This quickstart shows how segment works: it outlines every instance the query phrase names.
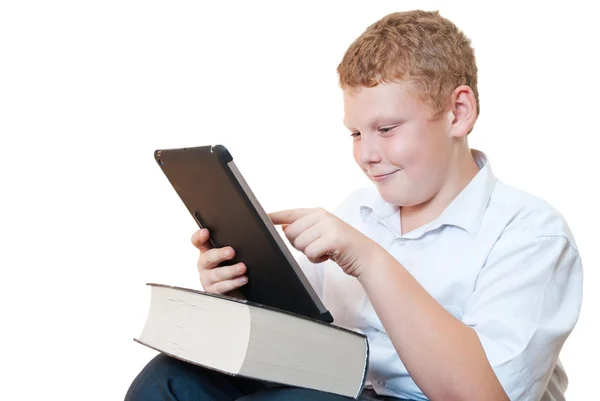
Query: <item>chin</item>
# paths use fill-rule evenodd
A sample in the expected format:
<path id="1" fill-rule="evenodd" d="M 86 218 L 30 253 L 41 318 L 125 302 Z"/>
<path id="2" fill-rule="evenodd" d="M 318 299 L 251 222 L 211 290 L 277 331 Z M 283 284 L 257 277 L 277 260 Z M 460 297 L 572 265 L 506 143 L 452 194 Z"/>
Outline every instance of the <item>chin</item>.
<path id="1" fill-rule="evenodd" d="M 406 206 L 410 204 L 410 200 L 395 191 L 391 191 L 384 189 L 378 187 L 379 193 L 382 199 L 388 203 L 398 206 Z"/>
<path id="2" fill-rule="evenodd" d="M 423 203 L 423 201 L 413 196 L 406 196 L 407 193 L 414 193 L 414 191 L 409 190 L 405 189 L 395 188 L 392 190 L 385 188 L 378 187 L 378 191 L 382 199 L 388 203 L 396 206 L 403 207 L 408 207 L 417 205 Z"/>

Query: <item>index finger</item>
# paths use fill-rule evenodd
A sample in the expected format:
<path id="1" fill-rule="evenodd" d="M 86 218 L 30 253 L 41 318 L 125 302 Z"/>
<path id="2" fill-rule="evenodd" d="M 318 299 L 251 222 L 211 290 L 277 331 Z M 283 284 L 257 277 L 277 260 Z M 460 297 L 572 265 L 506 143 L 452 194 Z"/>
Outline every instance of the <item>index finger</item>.
<path id="1" fill-rule="evenodd" d="M 209 237 L 209 233 L 207 229 L 203 228 L 203 229 L 198 230 L 192 235 L 191 240 L 194 246 L 200 250 L 201 252 L 205 252 L 211 249 L 208 241 Z"/>
<path id="2" fill-rule="evenodd" d="M 279 211 L 267 214 L 273 223 L 277 225 L 282 224 L 290 224 L 314 211 L 316 209 L 308 208 L 302 208 L 298 209 L 295 209 Z"/>

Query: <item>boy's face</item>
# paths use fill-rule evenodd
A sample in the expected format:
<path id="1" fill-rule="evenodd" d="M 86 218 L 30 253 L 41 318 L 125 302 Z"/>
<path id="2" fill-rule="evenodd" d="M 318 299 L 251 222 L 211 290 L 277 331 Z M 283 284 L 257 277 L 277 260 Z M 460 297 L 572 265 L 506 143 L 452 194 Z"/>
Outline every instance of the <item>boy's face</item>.
<path id="1" fill-rule="evenodd" d="M 419 100 L 419 94 L 414 85 L 408 82 L 383 84 L 370 88 L 362 87 L 357 89 L 344 91 L 345 124 L 353 134 L 353 154 L 357 163 L 370 180 L 376 185 L 382 198 L 389 203 L 401 206 L 410 206 L 419 205 L 432 199 L 442 188 L 449 174 L 453 154 L 452 113 L 445 112 L 435 120 L 431 120 L 433 109 Z"/>

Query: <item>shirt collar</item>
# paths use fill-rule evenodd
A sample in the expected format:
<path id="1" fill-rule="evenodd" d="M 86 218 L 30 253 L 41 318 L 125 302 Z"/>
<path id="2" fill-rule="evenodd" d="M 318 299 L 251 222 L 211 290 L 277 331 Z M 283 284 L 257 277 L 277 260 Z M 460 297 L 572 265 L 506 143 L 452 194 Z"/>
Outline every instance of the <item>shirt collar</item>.
<path id="1" fill-rule="evenodd" d="M 406 237 L 416 237 L 444 225 L 452 225 L 465 229 L 472 237 L 477 234 L 490 198 L 497 180 L 493 174 L 487 156 L 482 152 L 472 148 L 471 153 L 480 170 L 469 183 L 446 208 L 437 219 L 410 233 L 406 233 Z M 360 206 L 360 213 L 365 222 L 371 217 L 379 221 L 389 220 L 388 218 L 399 210 L 398 206 L 390 204 L 383 200 L 374 187 L 373 191 L 369 191 L 369 195 L 362 199 Z"/>

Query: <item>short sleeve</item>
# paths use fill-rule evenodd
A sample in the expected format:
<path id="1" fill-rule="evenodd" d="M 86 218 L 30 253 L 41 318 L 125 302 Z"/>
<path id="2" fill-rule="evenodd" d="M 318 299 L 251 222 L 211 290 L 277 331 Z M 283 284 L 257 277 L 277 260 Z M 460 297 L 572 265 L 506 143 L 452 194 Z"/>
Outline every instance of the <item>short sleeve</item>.
<path id="1" fill-rule="evenodd" d="M 487 357 L 501 384 L 511 400 L 526 401 L 539 400 L 547 385 L 563 345 L 578 319 L 582 300 L 582 266 L 579 254 L 571 244 L 566 236 L 503 235 L 493 247 L 477 280 L 475 290 L 465 310 L 463 322 L 475 330 L 486 353 Z"/>

